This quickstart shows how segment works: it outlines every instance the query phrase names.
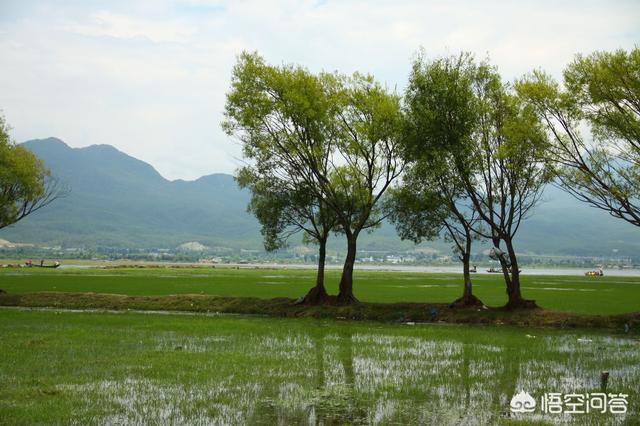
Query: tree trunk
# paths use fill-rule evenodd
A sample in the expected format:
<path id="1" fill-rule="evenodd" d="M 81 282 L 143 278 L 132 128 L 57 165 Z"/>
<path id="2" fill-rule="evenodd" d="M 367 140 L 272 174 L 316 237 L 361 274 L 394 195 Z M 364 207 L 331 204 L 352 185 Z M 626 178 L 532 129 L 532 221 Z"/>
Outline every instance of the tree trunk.
<path id="1" fill-rule="evenodd" d="M 464 286 L 463 296 L 452 303 L 450 307 L 458 307 L 481 306 L 484 304 L 472 294 L 472 285 L 470 269 L 471 243 L 470 233 L 468 234 L 464 253 L 462 253 Z"/>
<path id="2" fill-rule="evenodd" d="M 516 255 L 511 238 L 504 239 L 510 261 L 510 279 L 507 286 L 508 301 L 504 308 L 510 309 L 527 308 L 536 308 L 537 306 L 534 300 L 526 300 L 521 296 L 520 281 L 520 273 Z"/>
<path id="3" fill-rule="evenodd" d="M 324 285 L 324 278 L 326 255 L 326 250 L 327 236 L 323 239 L 319 240 L 319 254 L 317 276 L 315 287 L 311 288 L 304 298 L 303 303 L 312 305 L 315 304 L 321 304 L 327 301 L 329 298 Z"/>
<path id="4" fill-rule="evenodd" d="M 506 261 L 503 257 L 497 256 L 500 263 L 504 278 L 507 289 L 507 293 L 509 293 L 511 286 L 511 278 L 509 270 L 509 266 Z M 500 246 L 500 239 L 495 236 L 492 240 L 494 246 L 497 250 L 501 250 L 499 246 Z"/>
<path id="5" fill-rule="evenodd" d="M 356 255 L 356 250 L 357 234 L 349 234 L 347 236 L 347 253 L 339 286 L 339 293 L 337 299 L 338 303 L 347 305 L 350 304 L 357 303 L 358 301 L 353 294 L 353 272 Z"/>

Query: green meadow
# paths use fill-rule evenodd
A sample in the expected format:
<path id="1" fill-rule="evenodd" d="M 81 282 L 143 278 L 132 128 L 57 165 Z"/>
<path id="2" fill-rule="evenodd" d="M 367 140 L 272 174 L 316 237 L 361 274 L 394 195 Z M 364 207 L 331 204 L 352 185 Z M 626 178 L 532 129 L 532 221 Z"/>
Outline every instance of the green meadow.
<path id="1" fill-rule="evenodd" d="M 279 297 L 296 298 L 304 294 L 314 284 L 315 270 L 307 269 L 160 268 L 97 269 L 89 268 L 47 270 L 34 268 L 28 269 L 0 269 L 0 288 L 10 293 L 22 293 L 48 291 L 67 292 L 89 292 L 115 294 L 156 296 L 174 294 L 201 294 L 221 296 L 270 298 Z M 583 314 L 609 315 L 640 311 L 640 277 L 599 277 L 524 275 L 522 279 L 522 291 L 525 298 L 534 299 L 541 306 L 548 309 Z M 355 270 L 354 294 L 362 301 L 383 303 L 396 302 L 446 303 L 456 299 L 462 292 L 462 274 L 410 273 Z M 475 294 L 488 306 L 502 306 L 506 301 L 505 287 L 501 275 L 478 274 L 473 277 Z M 340 270 L 327 270 L 327 279 L 328 292 L 337 293 Z"/>
<path id="2" fill-rule="evenodd" d="M 525 424 L 639 424 L 640 340 L 637 334 L 599 330 L 376 322 L 310 318 L 284 318 L 180 312 L 119 312 L 1 307 L 0 316 L 0 424 L 285 424 L 458 424 L 462 425 Z M 40 292 L 100 293 L 138 296 L 199 295 L 270 298 L 281 297 L 295 298 L 305 293 L 314 281 L 314 270 L 297 269 L 171 268 L 119 268 L 7 269 L 0 270 L 0 287 L 10 295 Z M 523 276 L 523 294 L 545 308 L 567 312 L 606 315 L 640 311 L 640 277 Z M 355 292 L 361 301 L 441 303 L 453 301 L 461 292 L 461 275 L 449 274 L 356 271 Z M 538 400 L 546 393 L 588 393 L 601 392 L 601 371 L 609 371 L 607 392 L 628 394 L 628 409 L 625 414 L 597 413 L 584 414 L 510 413 L 511 396 L 523 390 Z M 489 306 L 501 306 L 506 300 L 500 275 L 474 275 L 475 293 Z M 327 271 L 328 290 L 335 293 L 340 271 Z"/>

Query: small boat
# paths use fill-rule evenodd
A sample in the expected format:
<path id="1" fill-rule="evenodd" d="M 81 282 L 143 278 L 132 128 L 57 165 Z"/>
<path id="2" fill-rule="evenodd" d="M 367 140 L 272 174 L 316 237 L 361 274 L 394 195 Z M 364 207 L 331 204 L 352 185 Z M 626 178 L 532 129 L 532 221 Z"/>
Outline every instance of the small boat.
<path id="1" fill-rule="evenodd" d="M 497 269 L 492 267 L 486 271 L 489 273 L 501 273 L 503 272 L 502 269 Z M 508 269 L 509 273 L 512 273 L 512 269 L 510 268 Z M 520 270 L 519 268 L 518 272 L 522 272 L 521 268 Z"/>
<path id="2" fill-rule="evenodd" d="M 469 271 L 471 273 L 475 273 L 477 272 L 477 268 L 475 264 L 472 269 L 471 267 Z"/>
<path id="3" fill-rule="evenodd" d="M 599 270 L 595 271 L 591 271 L 585 272 L 585 276 L 590 277 L 596 277 L 603 276 L 603 271 L 600 267 Z"/>
<path id="4" fill-rule="evenodd" d="M 44 261 L 39 264 L 35 264 L 31 262 L 24 263 L 26 267 L 31 267 L 50 268 L 58 268 L 60 265 L 60 263 L 56 261 L 54 264 L 50 265 L 44 265 Z"/>

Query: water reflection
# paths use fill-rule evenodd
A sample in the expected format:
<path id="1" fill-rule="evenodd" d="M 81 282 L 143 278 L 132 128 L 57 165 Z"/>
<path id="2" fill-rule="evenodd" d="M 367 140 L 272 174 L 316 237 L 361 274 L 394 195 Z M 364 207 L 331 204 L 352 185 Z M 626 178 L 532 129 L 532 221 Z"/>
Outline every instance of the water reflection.
<path id="1" fill-rule="evenodd" d="M 494 424 L 513 419 L 508 403 L 515 393 L 524 390 L 538 398 L 545 392 L 598 392 L 600 370 L 610 370 L 612 391 L 631 394 L 628 415 L 551 415 L 531 414 L 527 419 L 534 422 L 589 424 L 615 424 L 638 421 L 637 392 L 640 387 L 640 346 L 637 340 L 600 334 L 569 333 L 537 330 L 424 326 L 381 326 L 377 329 L 343 323 L 319 323 L 306 330 L 279 328 L 275 331 L 250 334 L 217 335 L 182 337 L 172 332 L 157 336 L 153 350 L 160 352 L 177 348 L 192 356 L 216 356 L 215 364 L 202 363 L 197 375 L 209 378 L 204 382 L 178 375 L 174 385 L 155 379 L 151 376 L 90 383 L 65 389 L 82 393 L 87 404 L 114 407 L 117 413 L 102 417 L 100 423 L 135 423 L 140 422 L 216 424 L 479 424 Z M 217 357 L 224 351 L 229 357 Z"/>

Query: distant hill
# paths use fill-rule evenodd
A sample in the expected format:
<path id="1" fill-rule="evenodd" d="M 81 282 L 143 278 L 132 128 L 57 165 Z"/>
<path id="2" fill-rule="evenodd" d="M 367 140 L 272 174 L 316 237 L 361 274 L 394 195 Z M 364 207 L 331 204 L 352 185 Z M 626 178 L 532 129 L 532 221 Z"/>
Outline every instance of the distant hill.
<path id="1" fill-rule="evenodd" d="M 42 243 L 52 245 L 60 244 L 67 247 L 175 247 L 187 241 L 198 241 L 209 246 L 257 247 L 259 228 L 254 219 L 245 211 L 249 193 L 238 189 L 231 175 L 213 174 L 191 182 L 166 180 L 150 165 L 127 155 L 108 145 L 97 145 L 77 149 L 71 148 L 57 138 L 30 141 L 23 144 L 44 160 L 53 173 L 69 186 L 72 191 L 69 195 L 3 232 L 1 237 L 12 241 Z"/>
<path id="2" fill-rule="evenodd" d="M 72 148 L 55 138 L 28 141 L 23 144 L 44 160 L 51 171 L 71 188 L 71 194 L 13 226 L 0 231 L 0 238 L 14 242 L 81 247 L 174 248 L 188 242 L 198 242 L 210 247 L 218 246 L 258 250 L 262 248 L 259 226 L 254 218 L 245 211 L 250 194 L 238 188 L 232 176 L 225 174 L 215 174 L 204 176 L 194 181 L 170 181 L 164 178 L 150 165 L 123 153 L 109 145 L 96 145 L 83 148 Z M 581 203 L 554 187 L 549 187 L 545 193 L 545 201 L 523 225 L 517 240 L 518 251 L 544 254 L 583 255 L 632 255 L 640 252 L 640 230 Z M 399 240 L 392 226 L 386 225 L 371 234 L 364 234 L 358 248 L 366 250 L 409 250 L 414 245 Z M 448 245 L 442 241 L 425 244 L 448 252 Z M 344 243 L 338 238 L 331 245 L 339 250 Z"/>

